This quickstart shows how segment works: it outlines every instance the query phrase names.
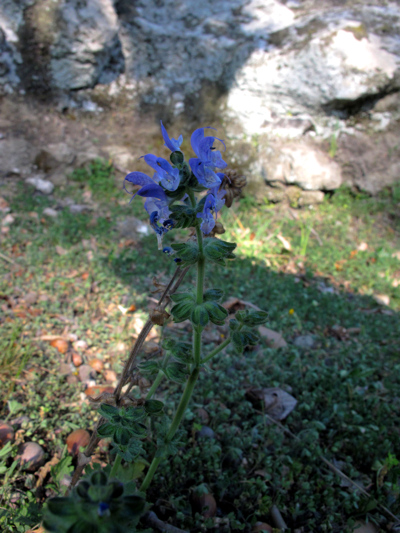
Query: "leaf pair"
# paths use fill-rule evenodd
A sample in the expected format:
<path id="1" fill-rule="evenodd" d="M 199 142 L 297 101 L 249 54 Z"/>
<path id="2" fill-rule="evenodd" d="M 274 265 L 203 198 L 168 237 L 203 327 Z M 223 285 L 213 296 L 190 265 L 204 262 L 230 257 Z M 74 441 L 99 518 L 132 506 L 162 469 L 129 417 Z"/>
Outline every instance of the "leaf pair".
<path id="1" fill-rule="evenodd" d="M 236 257 L 232 252 L 236 247 L 236 243 L 229 243 L 225 241 L 218 239 L 214 238 L 210 238 L 205 240 L 204 247 L 204 254 L 206 258 L 212 262 L 225 266 L 226 264 L 226 259 L 232 259 Z"/>

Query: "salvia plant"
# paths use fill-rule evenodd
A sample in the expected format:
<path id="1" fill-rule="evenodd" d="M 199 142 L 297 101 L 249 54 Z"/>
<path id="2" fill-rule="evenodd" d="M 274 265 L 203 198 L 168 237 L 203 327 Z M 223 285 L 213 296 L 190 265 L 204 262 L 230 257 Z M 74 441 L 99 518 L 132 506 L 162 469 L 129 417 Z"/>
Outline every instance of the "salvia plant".
<path id="1" fill-rule="evenodd" d="M 47 531 L 61 533 L 113 533 L 135 531 L 141 516 L 149 510 L 150 504 L 146 500 L 146 494 L 161 460 L 178 451 L 182 434 L 180 425 L 202 369 L 207 369 L 208 363 L 230 344 L 240 354 L 247 345 L 257 344 L 258 337 L 253 328 L 267 321 L 267 313 L 259 310 L 241 310 L 229 322 L 230 335 L 212 351 L 204 353 L 202 346 L 202 333 L 207 324 L 224 325 L 229 313 L 221 304 L 223 294 L 220 289 L 205 287 L 206 266 L 213 264 L 225 266 L 227 260 L 234 259 L 235 243 L 227 242 L 216 236 L 225 233 L 222 224 L 216 220 L 218 213 L 225 204 L 229 208 L 246 183 L 245 178 L 230 170 L 222 172 L 228 166 L 215 146 L 217 140 L 225 148 L 224 141 L 206 133 L 209 128 L 196 128 L 191 137 L 191 145 L 196 155 L 187 162 L 181 150 L 182 136 L 177 139 L 170 138 L 161 121 L 161 130 L 166 148 L 170 150 L 170 161 L 152 154 L 143 155 L 144 160 L 154 172 L 152 177 L 142 172 L 131 172 L 125 177 L 124 189 L 128 183 L 140 188 L 131 197 L 140 196 L 146 198 L 144 206 L 158 241 L 159 249 L 170 256 L 177 264 L 176 272 L 168 285 L 162 288 L 163 294 L 132 349 L 118 385 L 113 394 L 104 394 L 92 401 L 97 404 L 100 417 L 90 442 L 84 453 L 79 454 L 78 463 L 68 494 L 48 500 L 43 525 Z M 186 343 L 167 338 L 162 344 L 162 357 L 135 363 L 135 358 L 153 325 L 163 325 L 171 316 L 176 323 L 190 320 L 192 327 L 192 343 Z M 163 402 L 153 398 L 163 378 L 183 385 L 182 395 L 172 421 L 165 415 Z M 97 464 L 89 466 L 90 457 L 101 437 L 111 439 L 113 463 L 102 468 Z M 136 485 L 141 469 L 136 468 L 139 460 L 143 466 L 145 453 L 144 444 L 153 439 L 155 451 L 142 482 Z M 176 292 L 190 267 L 197 267 L 196 288 L 180 292 Z M 176 228 L 189 229 L 185 242 L 163 245 L 163 238 Z M 132 386 L 140 384 L 144 377 L 152 383 L 151 387 L 141 388 L 142 397 L 138 399 L 131 394 Z"/>

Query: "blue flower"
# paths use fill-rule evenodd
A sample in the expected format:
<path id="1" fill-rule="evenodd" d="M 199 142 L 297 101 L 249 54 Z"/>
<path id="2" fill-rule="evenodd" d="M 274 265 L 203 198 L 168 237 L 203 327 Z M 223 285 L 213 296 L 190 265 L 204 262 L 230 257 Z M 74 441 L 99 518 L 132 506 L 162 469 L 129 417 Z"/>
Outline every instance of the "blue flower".
<path id="1" fill-rule="evenodd" d="M 212 231 L 215 226 L 215 222 L 217 218 L 217 212 L 221 209 L 225 202 L 223 198 L 225 194 L 224 190 L 218 191 L 219 185 L 218 185 L 212 189 L 210 194 L 207 195 L 202 212 L 197 214 L 197 218 L 202 218 L 203 220 L 200 227 L 204 234 L 208 234 Z"/>
<path id="2" fill-rule="evenodd" d="M 204 129 L 214 129 L 212 128 L 199 128 L 192 133 L 191 140 L 191 144 L 194 151 L 198 157 L 189 159 L 189 164 L 193 172 L 200 184 L 208 188 L 213 188 L 221 183 L 221 179 L 215 172 L 216 168 L 224 168 L 228 165 L 222 158 L 220 151 L 214 149 L 214 144 L 215 140 L 219 140 L 225 146 L 224 142 L 220 139 L 212 136 L 204 136 Z"/>
<path id="3" fill-rule="evenodd" d="M 153 179 L 141 172 L 132 172 L 125 177 L 125 180 L 135 185 L 139 185 L 143 186 L 132 196 L 132 200 L 137 195 L 147 198 L 144 206 L 150 217 L 150 223 L 157 236 L 159 250 L 161 248 L 163 235 L 172 227 L 173 223 L 169 218 L 170 213 L 169 206 L 170 199 L 167 196 L 163 188 L 153 180 L 157 179 L 156 172 Z M 126 189 L 124 183 L 124 189 Z"/>
<path id="4" fill-rule="evenodd" d="M 175 191 L 178 187 L 180 183 L 179 169 L 173 168 L 169 162 L 152 154 L 148 154 L 143 157 L 147 164 L 156 171 L 153 177 L 153 179 L 161 184 L 166 190 L 171 191 Z"/>
<path id="5" fill-rule="evenodd" d="M 178 139 L 170 139 L 166 130 L 164 126 L 163 125 L 162 121 L 160 121 L 161 125 L 161 130 L 163 138 L 165 142 L 165 146 L 173 152 L 176 151 L 181 151 L 180 149 L 183 139 L 182 135 L 180 135 Z"/>

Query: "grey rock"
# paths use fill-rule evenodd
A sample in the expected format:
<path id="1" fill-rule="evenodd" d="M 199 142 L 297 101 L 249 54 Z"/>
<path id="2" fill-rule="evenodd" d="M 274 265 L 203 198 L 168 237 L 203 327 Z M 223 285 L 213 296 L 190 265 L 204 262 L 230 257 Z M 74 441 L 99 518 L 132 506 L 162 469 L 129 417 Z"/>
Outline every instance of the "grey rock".
<path id="1" fill-rule="evenodd" d="M 43 210 L 43 214 L 52 218 L 56 218 L 58 215 L 58 211 L 55 210 L 55 209 L 48 207 Z"/>
<path id="2" fill-rule="evenodd" d="M 306 190 L 332 190 L 338 188 L 342 183 L 341 167 L 334 161 L 317 146 L 308 141 L 293 141 L 283 144 L 276 144 L 260 155 L 262 172 L 262 176 L 266 181 L 271 183 L 278 182 L 289 184 L 295 184 Z"/>
<path id="3" fill-rule="evenodd" d="M 26 175 L 30 173 L 32 168 L 37 151 L 33 145 L 23 138 L 11 138 L 7 139 L 2 139 L 0 143 L 0 176 L 4 177 L 12 175 Z"/>
<path id="4" fill-rule="evenodd" d="M 356 132 L 352 135 L 348 134 L 343 134 L 339 137 L 338 146 L 337 158 L 343 169 L 343 179 L 346 184 L 355 186 L 374 195 L 388 185 L 389 186 L 398 181 L 400 176 L 400 146 L 398 140 L 398 130 L 394 128 L 390 127 L 386 131 L 369 134 L 362 132 Z"/>
<path id="5" fill-rule="evenodd" d="M 90 206 L 82 204 L 73 204 L 69 206 L 69 208 L 70 212 L 74 214 L 81 214 L 87 212 L 88 212 L 92 209 Z"/>
<path id="6" fill-rule="evenodd" d="M 35 160 L 37 167 L 47 173 L 53 171 L 62 165 L 69 165 L 73 163 L 75 156 L 73 149 L 65 143 L 61 142 L 59 143 L 49 144 L 39 152 Z"/>
<path id="7" fill-rule="evenodd" d="M 92 87 L 97 83 L 106 83 L 111 81 L 123 70 L 124 60 L 118 35 L 118 21 L 112 0 L 98 0 L 94 1 L 84 0 L 65 0 L 60 2 L 51 49 L 51 58 L 50 65 L 53 83 L 57 88 L 70 90 L 88 87 Z"/>
<path id="8" fill-rule="evenodd" d="M 325 194 L 321 191 L 301 191 L 300 195 L 299 196 L 298 203 L 299 207 L 301 207 L 323 203 Z"/>
<path id="9" fill-rule="evenodd" d="M 52 193 L 54 189 L 54 184 L 47 180 L 46 180 L 39 176 L 33 176 L 31 177 L 26 179 L 25 182 L 29 184 L 34 186 L 36 190 L 44 194 L 48 195 Z"/>
<path id="10" fill-rule="evenodd" d="M 126 238 L 134 238 L 135 236 L 146 235 L 150 235 L 151 229 L 149 225 L 140 220 L 135 217 L 127 217 L 117 223 L 117 230 L 120 236 Z"/>
<path id="11" fill-rule="evenodd" d="M 30 471 L 35 471 L 44 463 L 45 457 L 45 453 L 42 447 L 38 443 L 34 442 L 26 442 L 20 446 L 16 459 L 20 462 L 23 469 Z"/>
<path id="12" fill-rule="evenodd" d="M 85 383 L 92 379 L 96 377 L 96 373 L 91 366 L 90 366 L 86 364 L 82 364 L 78 369 L 79 377 L 80 381 Z"/>
<path id="13" fill-rule="evenodd" d="M 311 335 L 302 335 L 297 337 L 296 337 L 294 341 L 294 345 L 300 348 L 307 350 L 313 349 L 315 345 L 315 340 L 313 336 Z"/>
<path id="14" fill-rule="evenodd" d="M 206 426 L 202 426 L 202 428 L 198 431 L 197 431 L 195 435 L 197 440 L 200 438 L 213 439 L 217 438 L 215 433 L 210 427 Z"/>

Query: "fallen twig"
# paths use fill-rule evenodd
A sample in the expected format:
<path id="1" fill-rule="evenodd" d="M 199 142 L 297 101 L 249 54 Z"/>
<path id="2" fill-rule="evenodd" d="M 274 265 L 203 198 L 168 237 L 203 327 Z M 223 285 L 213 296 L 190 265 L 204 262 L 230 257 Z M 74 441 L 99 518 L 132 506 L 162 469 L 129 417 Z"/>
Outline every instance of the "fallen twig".
<path id="1" fill-rule="evenodd" d="M 129 380 L 130 374 L 133 367 L 134 361 L 154 323 L 149 319 L 144 326 L 130 352 L 129 356 L 118 384 L 114 392 L 114 396 L 117 404 L 120 398 L 122 389 Z M 72 477 L 67 493 L 74 487 L 80 478 L 87 463 L 90 462 L 90 458 L 94 451 L 100 439 L 97 435 L 97 428 L 106 420 L 101 416 L 95 428 L 88 445 L 83 453 L 79 455 L 77 467 Z M 164 309 L 167 305 L 169 301 L 167 297 L 178 289 L 190 267 L 183 269 L 178 267 L 175 272 L 160 298 L 158 305 Z"/>
<path id="2" fill-rule="evenodd" d="M 0 252 L 0 257 L 4 260 L 12 264 L 16 264 L 17 263 L 13 260 L 9 258 L 5 255 L 1 253 Z"/>
<path id="3" fill-rule="evenodd" d="M 186 531 L 178 528 L 162 521 L 161 521 L 152 510 L 144 515 L 142 519 L 146 525 L 156 529 L 161 532 L 182 533 L 189 533 Z"/>
<path id="4" fill-rule="evenodd" d="M 276 505 L 273 505 L 270 512 L 273 520 L 275 523 L 276 527 L 280 529 L 282 531 L 286 531 L 288 528 L 279 510 Z"/>

